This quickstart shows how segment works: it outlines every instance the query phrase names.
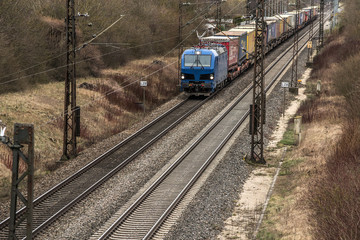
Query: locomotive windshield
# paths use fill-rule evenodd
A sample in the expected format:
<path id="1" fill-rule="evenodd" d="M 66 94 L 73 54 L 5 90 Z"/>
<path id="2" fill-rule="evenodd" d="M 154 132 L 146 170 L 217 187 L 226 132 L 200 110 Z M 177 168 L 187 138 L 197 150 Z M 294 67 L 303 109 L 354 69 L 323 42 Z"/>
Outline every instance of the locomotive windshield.
<path id="1" fill-rule="evenodd" d="M 211 65 L 211 55 L 185 55 L 184 58 L 184 66 L 187 67 L 210 67 Z"/>

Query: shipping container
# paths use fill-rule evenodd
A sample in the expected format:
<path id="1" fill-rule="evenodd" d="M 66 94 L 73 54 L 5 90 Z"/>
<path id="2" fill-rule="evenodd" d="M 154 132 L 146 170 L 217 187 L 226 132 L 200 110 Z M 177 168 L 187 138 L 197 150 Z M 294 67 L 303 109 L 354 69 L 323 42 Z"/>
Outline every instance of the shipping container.
<path id="1" fill-rule="evenodd" d="M 291 23 L 292 19 L 292 15 L 285 14 L 281 14 L 283 15 L 280 15 L 280 18 L 283 20 L 284 24 L 284 32 L 288 32 L 292 27 Z"/>
<path id="2" fill-rule="evenodd" d="M 290 24 L 292 27 L 292 29 L 295 29 L 296 21 L 296 15 L 294 14 L 289 14 L 291 21 L 290 19 Z"/>
<path id="3" fill-rule="evenodd" d="M 317 16 L 319 11 L 319 10 L 318 6 L 311 6 L 311 7 L 313 11 L 313 16 Z"/>
<path id="4" fill-rule="evenodd" d="M 304 12 L 303 11 L 299 11 L 299 24 L 301 27 L 304 23 L 304 19 L 305 21 L 304 16 Z"/>
<path id="5" fill-rule="evenodd" d="M 286 31 L 290 31 L 288 30 L 296 28 L 295 27 L 295 13 L 289 12 L 291 13 L 287 13 L 280 16 L 284 17 L 282 16 L 287 16 L 287 18 Z"/>
<path id="6" fill-rule="evenodd" d="M 293 12 L 286 13 L 292 16 L 292 24 L 290 25 L 293 25 L 295 29 L 296 16 L 296 12 L 295 11 L 291 11 Z M 300 23 L 300 19 L 298 18 L 298 26 Z M 298 17 L 301 15 L 299 13 Z"/>
<path id="7" fill-rule="evenodd" d="M 266 26 L 265 35 L 264 33 L 265 38 L 265 42 L 266 44 L 273 39 L 276 38 L 276 21 L 270 20 L 265 20 Z M 250 30 L 254 30 L 255 31 L 256 25 L 255 27 L 255 22 L 252 21 L 252 23 L 248 24 L 233 28 L 234 29 Z M 254 38 L 255 36 L 255 32 L 254 33 Z M 232 30 L 231 28 L 230 31 Z"/>
<path id="8" fill-rule="evenodd" d="M 311 19 L 311 13 L 312 9 L 310 8 L 305 8 L 303 9 L 304 13 L 304 21 L 307 22 Z"/>
<path id="9" fill-rule="evenodd" d="M 307 7 L 303 9 L 304 11 L 308 12 L 309 16 L 308 15 L 308 19 L 315 17 L 317 14 L 317 6 L 309 6 L 311 7 Z"/>
<path id="10" fill-rule="evenodd" d="M 268 20 L 266 21 L 267 25 L 267 36 L 266 43 L 268 43 L 273 40 L 276 39 L 276 21 L 274 20 Z"/>
<path id="11" fill-rule="evenodd" d="M 246 58 L 246 52 L 242 50 L 245 49 L 246 51 L 247 36 L 247 32 L 245 31 L 223 31 L 218 33 L 217 32 L 216 36 L 221 36 L 234 37 L 238 37 L 240 40 L 240 46 L 239 51 L 238 60 L 239 66 Z"/>
<path id="12" fill-rule="evenodd" d="M 282 27 L 283 28 L 282 20 L 278 17 L 267 17 L 266 16 L 265 21 L 276 21 L 276 28 L 275 26 L 276 32 L 276 38 L 279 39 L 283 31 Z"/>
<path id="13" fill-rule="evenodd" d="M 246 56 L 247 60 L 248 59 L 252 58 L 249 56 L 254 52 L 255 48 L 255 25 L 246 25 L 242 26 L 239 26 L 231 29 L 228 31 L 243 31 L 247 32 L 246 50 L 247 51 Z"/>
<path id="14" fill-rule="evenodd" d="M 209 36 L 211 37 L 207 37 L 201 38 L 201 44 L 220 44 L 226 47 L 226 48 L 228 52 L 228 66 L 230 67 L 236 65 L 237 65 L 238 60 L 239 56 L 240 40 L 238 37 L 215 36 Z"/>
<path id="15" fill-rule="evenodd" d="M 287 31 L 288 29 L 288 18 L 290 18 L 286 15 L 279 15 L 279 19 L 280 18 L 283 25 L 283 29 L 282 31 L 283 33 Z"/>

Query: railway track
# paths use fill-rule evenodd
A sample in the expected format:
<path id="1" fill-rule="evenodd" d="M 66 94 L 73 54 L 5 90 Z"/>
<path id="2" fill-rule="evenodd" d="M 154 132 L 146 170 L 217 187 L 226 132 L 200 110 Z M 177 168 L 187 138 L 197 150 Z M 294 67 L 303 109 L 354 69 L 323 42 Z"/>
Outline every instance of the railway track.
<path id="1" fill-rule="evenodd" d="M 90 238 L 99 240 L 108 239 L 149 239 L 153 238 L 170 215 L 212 161 L 235 132 L 240 126 L 244 127 L 245 121 L 249 114 L 249 106 L 252 101 L 251 85 L 227 108 L 227 109 L 210 127 L 195 140 L 189 148 L 182 153 L 180 157 L 157 178 L 131 205 L 131 206 L 124 211 L 119 211 L 96 233 Z M 289 47 L 286 51 L 273 62 L 266 70 L 265 83 L 267 92 L 279 81 L 280 77 L 285 71 L 290 64 L 292 59 L 292 47 Z M 299 48 L 304 48 L 307 42 L 307 32 L 299 39 Z"/>
<path id="2" fill-rule="evenodd" d="M 34 236 L 66 212 L 73 206 L 99 187 L 99 186 L 118 172 L 128 163 L 161 137 L 178 124 L 207 101 L 212 98 L 212 96 L 203 101 L 193 100 L 188 100 L 179 104 L 153 121 L 133 135 L 123 141 L 84 167 L 75 174 L 66 179 L 39 197 L 34 202 L 34 228 L 33 232 Z M 6 239 L 8 235 L 8 227 L 9 219 L 6 219 L 0 223 L 0 239 Z M 26 226 L 24 223 L 19 225 L 16 231 L 19 239 L 25 238 Z M 18 211 L 17 217 L 20 218 L 25 212 L 24 208 Z"/>
<path id="3" fill-rule="evenodd" d="M 96 189 L 103 183 L 118 172 L 136 157 L 183 120 L 211 98 L 200 101 L 195 99 L 188 99 L 180 103 L 147 125 L 134 134 L 118 144 L 108 151 L 104 153 L 74 174 L 57 185 L 39 197 L 34 201 L 33 230 L 34 236 L 43 229 L 71 208 L 75 204 L 84 198 Z M 8 235 L 9 218 L 0 223 L 0 239 L 6 239 Z M 26 233 L 26 222 L 24 222 L 16 228 L 17 235 L 19 239 L 24 238 Z M 19 220 L 27 211 L 23 208 L 18 211 L 17 216 Z"/>

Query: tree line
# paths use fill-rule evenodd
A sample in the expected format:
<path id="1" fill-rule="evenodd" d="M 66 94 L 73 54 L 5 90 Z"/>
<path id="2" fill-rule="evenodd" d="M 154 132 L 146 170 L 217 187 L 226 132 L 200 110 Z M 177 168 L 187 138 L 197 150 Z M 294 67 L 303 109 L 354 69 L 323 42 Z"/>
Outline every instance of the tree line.
<path id="1" fill-rule="evenodd" d="M 76 17 L 77 40 L 78 46 L 90 40 L 123 15 L 125 16 L 116 24 L 88 45 L 77 52 L 77 73 L 79 77 L 86 76 L 98 76 L 101 70 L 108 67 L 115 68 L 131 60 L 154 55 L 164 54 L 178 45 L 179 7 L 180 0 L 110 0 L 104 1 L 89 0 L 85 1 L 75 1 L 75 11 L 81 13 L 88 13 L 89 17 Z M 3 0 L 0 4 L 0 75 L 1 93 L 25 89 L 39 83 L 54 81 L 63 81 L 65 76 L 66 52 L 65 33 L 66 1 L 62 0 L 19 0 L 15 1 Z M 196 42 L 196 34 L 191 34 L 195 27 L 203 21 L 204 17 L 215 16 L 216 12 L 216 4 L 203 0 L 193 0 L 188 2 L 195 3 L 183 10 L 183 22 L 188 24 L 183 27 L 184 35 L 190 34 L 184 45 L 190 45 Z M 225 3 L 222 11 L 227 11 L 240 0 L 232 0 Z"/>

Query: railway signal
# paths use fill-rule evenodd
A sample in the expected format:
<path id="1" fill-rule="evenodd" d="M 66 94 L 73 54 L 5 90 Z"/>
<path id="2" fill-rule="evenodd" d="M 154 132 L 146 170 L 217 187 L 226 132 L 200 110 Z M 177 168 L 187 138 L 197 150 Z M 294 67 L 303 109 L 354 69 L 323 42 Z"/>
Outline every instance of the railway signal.
<path id="1" fill-rule="evenodd" d="M 10 140 L 5 134 L 6 127 L 1 129 L 0 136 L 0 141 L 11 149 L 13 153 L 12 172 L 11 198 L 10 207 L 9 234 L 7 239 L 11 240 L 19 239 L 16 233 L 16 229 L 22 222 L 26 220 L 26 239 L 32 239 L 33 221 L 33 209 L 34 165 L 34 127 L 30 124 L 21 124 L 15 123 L 14 128 L 14 144 Z M 19 199 L 24 205 L 26 209 L 25 214 L 20 217 L 16 215 L 18 204 Z M 20 187 L 23 181 L 27 180 L 27 194 L 22 194 Z M 24 171 L 19 178 L 20 170 L 20 159 L 23 159 L 23 161 L 27 167 L 25 172 Z M 22 152 L 23 144 L 28 145 L 27 150 L 27 156 Z"/>
<path id="2" fill-rule="evenodd" d="M 146 110 L 145 105 L 145 86 L 146 88 L 148 84 L 147 81 L 140 81 L 140 87 L 144 88 L 143 89 L 143 107 L 144 119 L 145 117 L 145 108 Z"/>

